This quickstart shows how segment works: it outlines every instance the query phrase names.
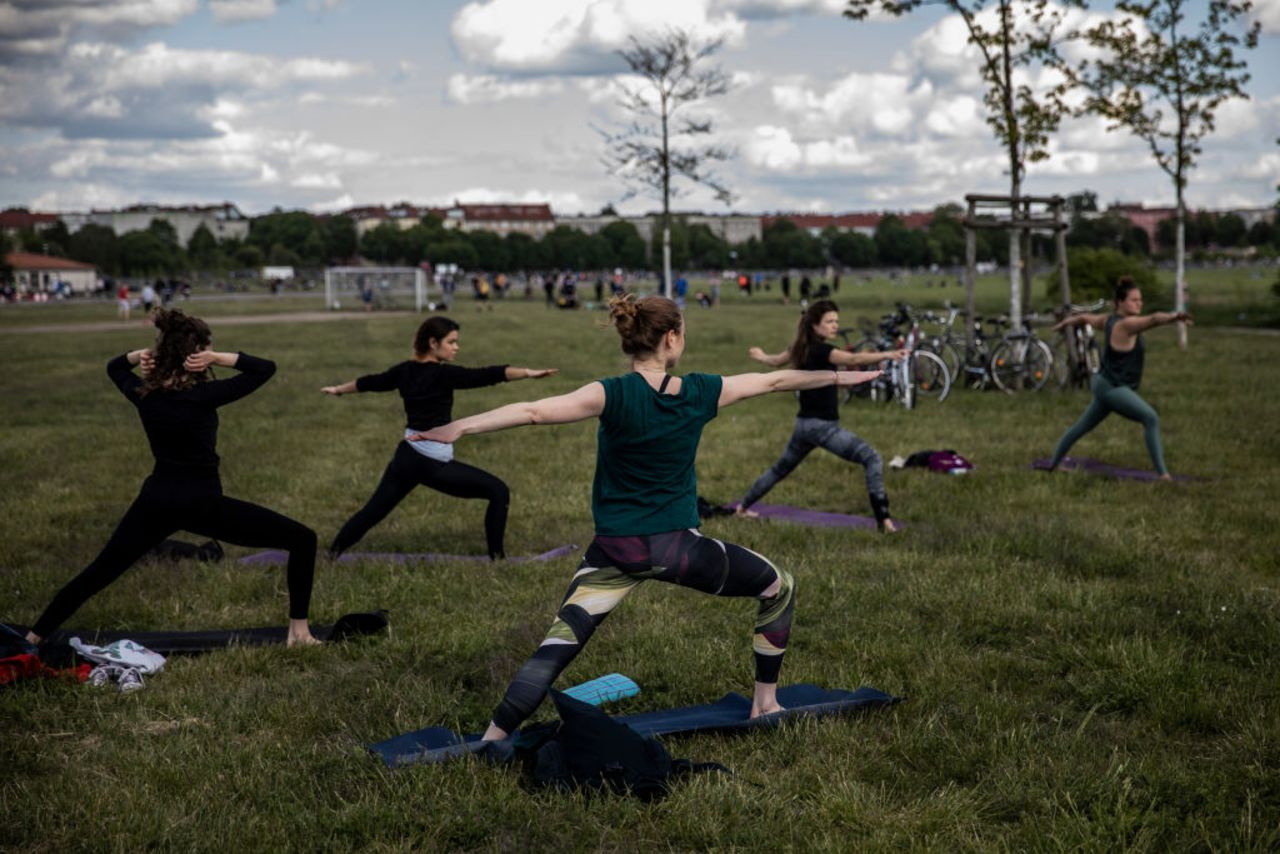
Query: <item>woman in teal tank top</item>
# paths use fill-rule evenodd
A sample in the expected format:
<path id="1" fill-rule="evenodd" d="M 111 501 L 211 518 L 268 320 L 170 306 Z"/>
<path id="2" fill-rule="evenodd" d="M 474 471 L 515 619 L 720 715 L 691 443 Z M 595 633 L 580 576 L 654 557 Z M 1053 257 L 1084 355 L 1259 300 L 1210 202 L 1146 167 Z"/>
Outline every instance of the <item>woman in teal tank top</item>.
<path id="1" fill-rule="evenodd" d="M 1115 311 L 1111 314 L 1081 314 L 1066 318 L 1055 326 L 1055 330 L 1086 324 L 1105 329 L 1105 345 L 1100 371 L 1091 378 L 1092 402 L 1082 417 L 1064 433 L 1057 445 L 1050 468 L 1056 472 L 1071 446 L 1113 412 L 1143 425 L 1146 444 L 1154 466 L 1161 479 L 1171 479 L 1164 459 L 1157 412 L 1137 394 L 1143 370 L 1144 348 L 1141 332 L 1180 321 L 1192 323 L 1188 313 L 1157 312 L 1147 316 L 1142 315 L 1143 302 L 1141 292 L 1130 277 L 1120 278 L 1115 294 Z"/>
<path id="2" fill-rule="evenodd" d="M 610 301 L 610 316 L 632 365 L 628 374 L 591 383 L 566 395 L 504 406 L 408 438 L 452 443 L 462 436 L 533 424 L 559 424 L 599 418 L 598 453 L 591 501 L 596 534 L 570 584 L 545 639 L 512 680 L 484 736 L 485 740 L 505 739 L 536 709 L 557 677 L 575 657 L 615 606 L 645 579 L 664 581 L 718 596 L 756 598 L 759 602 L 753 641 L 755 681 L 751 718 L 781 710 L 775 690 L 792 619 L 794 584 L 791 574 L 746 548 L 700 535 L 694 461 L 702 429 L 724 407 L 767 392 L 809 390 L 833 385 L 850 386 L 876 378 L 880 371 L 788 370 L 723 377 L 707 374 L 670 375 L 685 349 L 683 318 L 674 302 L 656 295 L 637 300 L 625 293 Z"/>

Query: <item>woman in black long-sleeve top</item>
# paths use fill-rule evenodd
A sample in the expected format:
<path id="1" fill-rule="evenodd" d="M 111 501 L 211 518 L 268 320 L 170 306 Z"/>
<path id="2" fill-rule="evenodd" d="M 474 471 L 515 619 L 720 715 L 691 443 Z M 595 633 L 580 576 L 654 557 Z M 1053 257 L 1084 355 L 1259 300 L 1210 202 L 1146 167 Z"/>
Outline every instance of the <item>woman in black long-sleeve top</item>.
<path id="1" fill-rule="evenodd" d="M 400 392 L 406 415 L 405 437 L 451 422 L 454 390 L 482 387 L 513 380 L 545 377 L 557 373 L 557 369 L 531 369 L 501 365 L 469 369 L 451 364 L 458 353 L 458 324 L 445 316 L 434 316 L 422 322 L 415 335 L 412 359 L 397 364 L 382 373 L 366 375 L 342 384 L 321 388 L 324 393 L 337 396 L 359 392 Z M 454 460 L 451 444 L 401 440 L 375 491 L 366 504 L 345 523 L 328 549 L 334 558 L 350 548 L 386 516 L 419 484 L 455 497 L 486 499 L 485 531 L 489 556 L 495 560 L 504 557 L 504 538 L 510 491 L 501 479 L 477 467 Z"/>
<path id="2" fill-rule="evenodd" d="M 178 529 L 244 546 L 279 548 L 288 550 L 289 645 L 319 643 L 311 634 L 307 620 L 316 552 L 316 534 L 303 524 L 259 506 L 223 495 L 216 450 L 218 408 L 247 396 L 269 380 L 276 370 L 273 362 L 242 353 L 214 352 L 207 324 L 178 310 L 160 311 L 153 318 L 158 334 L 155 350 L 135 350 L 110 360 L 107 374 L 138 412 L 155 460 L 154 469 L 99 556 L 57 594 L 27 637 L 38 644 L 75 612 L 88 599 L 109 585 L 142 556 Z M 239 375 L 215 381 L 209 369 L 213 366 L 237 369 Z M 144 377 L 140 378 L 133 371 L 141 363 Z"/>

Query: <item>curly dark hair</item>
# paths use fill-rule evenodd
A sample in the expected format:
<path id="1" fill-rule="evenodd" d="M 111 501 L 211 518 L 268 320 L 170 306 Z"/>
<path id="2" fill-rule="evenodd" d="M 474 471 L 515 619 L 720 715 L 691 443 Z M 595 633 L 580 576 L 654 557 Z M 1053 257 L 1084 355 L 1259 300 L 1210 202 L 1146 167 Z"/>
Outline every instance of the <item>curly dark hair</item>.
<path id="1" fill-rule="evenodd" d="M 178 309 L 161 309 L 153 314 L 153 321 L 157 331 L 157 339 L 152 351 L 155 366 L 146 376 L 138 393 L 140 397 L 157 390 L 175 390 L 188 388 L 199 382 L 207 381 L 213 378 L 211 370 L 207 369 L 199 374 L 188 373 L 183 364 L 188 356 L 209 346 L 212 340 L 211 331 L 205 322 Z"/>

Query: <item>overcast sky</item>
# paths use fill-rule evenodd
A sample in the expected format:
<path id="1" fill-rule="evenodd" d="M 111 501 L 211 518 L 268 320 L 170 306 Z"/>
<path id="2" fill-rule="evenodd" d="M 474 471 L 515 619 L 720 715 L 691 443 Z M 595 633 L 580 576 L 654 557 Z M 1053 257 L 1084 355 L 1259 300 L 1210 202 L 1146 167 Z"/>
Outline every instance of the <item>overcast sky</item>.
<path id="1" fill-rule="evenodd" d="M 0 204 L 66 212 L 148 201 L 173 204 L 231 201 L 252 215 L 279 206 L 319 211 L 403 200 L 421 204 L 497 201 L 549 201 L 557 213 L 595 212 L 624 193 L 602 164 L 603 143 L 593 127 L 611 127 L 623 117 L 616 102 L 625 67 L 616 53 L 629 35 L 672 24 L 726 41 L 718 59 L 735 81 L 731 92 L 700 109 L 737 156 L 719 170 L 740 211 L 925 209 L 971 192 L 1008 192 L 1001 150 L 985 123 L 975 62 L 958 20 L 930 9 L 898 21 L 854 22 L 841 18 L 842 0 L 287 0 L 0 0 Z M 1188 202 L 1196 207 L 1267 206 L 1276 201 L 1280 168 L 1280 0 L 1254 0 L 1265 31 L 1258 49 L 1249 53 L 1251 100 L 1225 104 L 1190 183 Z M 1031 166 L 1026 189 L 1035 193 L 1096 191 L 1101 200 L 1171 204 L 1171 186 L 1141 143 L 1092 121 L 1064 125 L 1048 162 Z M 678 209 L 726 210 L 704 191 L 679 197 Z M 656 201 L 640 196 L 617 206 L 626 213 L 656 209 Z"/>

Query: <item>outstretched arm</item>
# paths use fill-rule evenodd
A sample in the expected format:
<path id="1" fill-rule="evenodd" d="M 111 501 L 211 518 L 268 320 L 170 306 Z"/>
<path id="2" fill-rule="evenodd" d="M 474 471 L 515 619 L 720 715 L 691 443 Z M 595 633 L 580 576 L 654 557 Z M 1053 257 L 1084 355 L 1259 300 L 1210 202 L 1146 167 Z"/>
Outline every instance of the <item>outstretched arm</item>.
<path id="1" fill-rule="evenodd" d="M 787 351 L 776 354 L 769 354 L 758 347 L 751 347 L 748 351 L 749 357 L 755 360 L 775 368 L 781 367 L 788 362 L 790 357 Z"/>
<path id="2" fill-rule="evenodd" d="M 832 364 L 845 367 L 859 367 L 878 364 L 883 361 L 889 360 L 900 361 L 910 353 L 904 349 L 890 351 L 868 352 L 852 352 L 834 348 L 830 353 L 829 360 Z"/>
<path id="3" fill-rule="evenodd" d="M 530 402 L 514 403 L 483 413 L 466 417 L 428 431 L 413 434 L 407 437 L 410 441 L 426 440 L 447 443 L 455 442 L 460 436 L 492 432 L 532 424 L 556 424 L 576 422 L 600 415 L 604 411 L 605 397 L 603 384 L 593 382 L 571 393 Z"/>
<path id="4" fill-rule="evenodd" d="M 558 369 L 553 368 L 549 369 L 533 369 L 507 366 L 505 369 L 505 380 L 510 381 L 525 379 L 536 379 L 554 375 L 558 373 Z"/>
<path id="5" fill-rule="evenodd" d="M 1125 333 L 1135 336 L 1150 329 L 1183 321 L 1189 325 L 1194 325 L 1191 316 L 1185 312 L 1156 312 L 1150 315 L 1124 318 L 1119 323 Z"/>
<path id="6" fill-rule="evenodd" d="M 1060 331 L 1066 328 L 1084 325 L 1089 325 L 1100 329 L 1105 327 L 1108 315 L 1104 314 L 1081 313 L 1068 316 L 1055 324 L 1052 329 L 1054 331 Z"/>
<path id="7" fill-rule="evenodd" d="M 848 387 L 872 380 L 881 375 L 882 371 L 832 371 L 785 370 L 766 373 L 752 373 L 723 377 L 721 394 L 717 405 L 722 408 L 743 400 L 770 392 L 808 390 L 834 385 L 841 387 Z"/>
<path id="8" fill-rule="evenodd" d="M 355 393 L 359 391 L 356 380 L 352 380 L 345 383 L 338 385 L 322 387 L 321 391 L 326 394 L 338 396 Z"/>

